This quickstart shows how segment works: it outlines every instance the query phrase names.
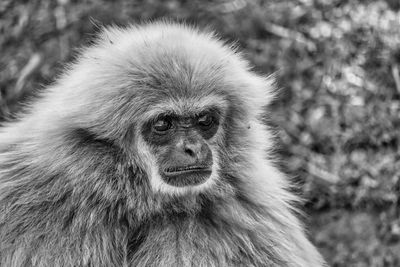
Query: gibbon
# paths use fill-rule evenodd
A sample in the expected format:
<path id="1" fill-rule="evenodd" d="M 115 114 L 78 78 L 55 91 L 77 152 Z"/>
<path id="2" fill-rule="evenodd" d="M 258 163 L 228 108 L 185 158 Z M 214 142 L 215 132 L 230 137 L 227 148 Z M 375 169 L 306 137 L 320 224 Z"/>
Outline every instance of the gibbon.
<path id="1" fill-rule="evenodd" d="M 181 24 L 160 22 L 123 28 L 105 28 L 92 45 L 84 49 L 63 75 L 23 112 L 18 120 L 3 125 L 0 129 L 0 266 L 269 266 L 308 267 L 325 266 L 324 260 L 306 237 L 303 226 L 296 217 L 297 197 L 290 192 L 288 179 L 272 164 L 270 152 L 273 144 L 268 127 L 261 121 L 266 107 L 274 96 L 274 80 L 251 72 L 249 63 L 236 51 L 219 40 L 214 34 Z"/>

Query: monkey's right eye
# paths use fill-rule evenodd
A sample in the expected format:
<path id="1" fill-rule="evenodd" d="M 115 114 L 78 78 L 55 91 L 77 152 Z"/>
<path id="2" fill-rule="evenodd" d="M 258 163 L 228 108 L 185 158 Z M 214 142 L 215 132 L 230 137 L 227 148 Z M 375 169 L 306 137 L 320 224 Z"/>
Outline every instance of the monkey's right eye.
<path id="1" fill-rule="evenodd" d="M 163 119 L 158 119 L 153 125 L 153 130 L 157 133 L 164 133 L 169 130 L 172 126 L 171 120 L 165 119 L 167 118 L 161 118 Z"/>

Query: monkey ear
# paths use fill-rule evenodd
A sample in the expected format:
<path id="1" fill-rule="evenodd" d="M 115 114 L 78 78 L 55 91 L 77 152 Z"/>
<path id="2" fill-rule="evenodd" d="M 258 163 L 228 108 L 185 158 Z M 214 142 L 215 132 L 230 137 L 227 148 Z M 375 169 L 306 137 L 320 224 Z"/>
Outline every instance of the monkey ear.
<path id="1" fill-rule="evenodd" d="M 279 92 L 279 88 L 277 87 L 276 80 L 277 73 L 276 72 L 267 76 L 261 77 L 263 85 L 262 86 L 263 94 L 259 94 L 264 96 L 264 106 L 267 105 L 268 105 L 278 96 Z"/>
<path id="2" fill-rule="evenodd" d="M 278 96 L 279 92 L 276 85 L 275 78 L 275 74 L 267 76 L 262 76 L 249 72 L 246 74 L 249 75 L 248 80 L 250 84 L 248 84 L 249 88 L 238 93 L 242 95 L 243 99 L 246 99 L 247 109 L 250 113 L 250 116 L 255 117 L 255 118 L 264 115 L 266 109 L 271 103 Z"/>

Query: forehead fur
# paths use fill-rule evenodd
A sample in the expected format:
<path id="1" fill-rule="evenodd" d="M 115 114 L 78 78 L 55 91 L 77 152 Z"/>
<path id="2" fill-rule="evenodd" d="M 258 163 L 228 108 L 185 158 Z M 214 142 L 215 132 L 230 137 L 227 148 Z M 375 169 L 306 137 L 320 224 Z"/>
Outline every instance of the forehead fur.
<path id="1" fill-rule="evenodd" d="M 191 27 L 180 24 L 162 23 L 154 23 L 142 26 L 132 26 L 124 28 L 118 28 L 112 27 L 104 29 L 95 43 L 82 51 L 76 62 L 72 64 L 66 74 L 59 80 L 58 84 L 49 90 L 50 105 L 57 105 L 57 112 L 62 112 L 62 107 L 68 109 L 69 114 L 75 108 L 78 114 L 84 110 L 91 114 L 95 110 L 97 115 L 111 111 L 131 112 L 133 115 L 138 109 L 142 113 L 155 106 L 161 107 L 160 103 L 181 104 L 177 109 L 184 111 L 183 107 L 189 108 L 189 103 L 213 102 L 209 99 L 214 99 L 216 103 L 227 102 L 240 105 L 252 115 L 260 114 L 266 104 L 270 101 L 272 89 L 271 80 L 255 74 L 249 70 L 248 63 L 240 55 L 209 32 L 203 32 Z M 241 101 L 233 103 L 235 99 Z"/>
<path id="2" fill-rule="evenodd" d="M 132 27 L 123 29 L 109 28 L 103 31 L 96 47 L 88 52 L 87 60 L 91 60 L 92 56 L 99 57 L 118 72 L 128 77 L 147 91 L 146 93 L 154 93 L 171 97 L 179 97 L 203 94 L 207 94 L 216 89 L 217 86 L 221 87 L 222 81 L 231 69 L 247 69 L 246 62 L 242 60 L 230 49 L 226 47 L 211 34 L 202 32 L 183 25 L 158 23 L 140 27 Z M 103 51 L 107 51 L 106 55 Z"/>

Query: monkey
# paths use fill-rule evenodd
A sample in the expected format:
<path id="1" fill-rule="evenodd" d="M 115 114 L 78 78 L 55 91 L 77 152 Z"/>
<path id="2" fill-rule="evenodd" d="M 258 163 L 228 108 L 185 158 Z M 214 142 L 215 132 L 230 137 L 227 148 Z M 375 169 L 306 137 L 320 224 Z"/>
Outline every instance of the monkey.
<path id="1" fill-rule="evenodd" d="M 272 77 L 257 74 L 238 49 L 225 43 L 215 33 L 184 24 L 171 22 L 154 22 L 146 24 L 104 28 L 92 44 L 82 50 L 61 76 L 24 110 L 17 120 L 4 123 L 0 129 L 0 266 L 258 266 L 314 267 L 327 265 L 316 248 L 307 238 L 304 225 L 297 219 L 299 198 L 292 192 L 288 178 L 276 167 L 272 155 L 273 135 L 263 120 L 265 110 L 275 96 L 275 83 Z"/>

